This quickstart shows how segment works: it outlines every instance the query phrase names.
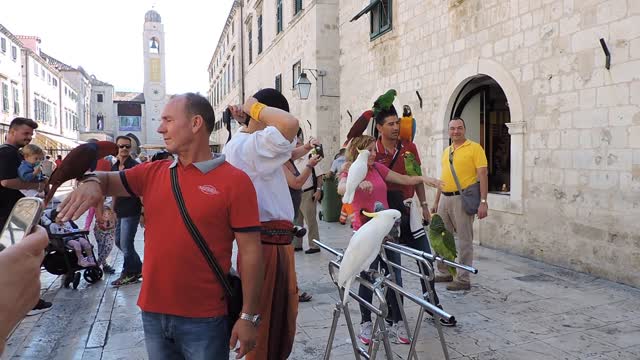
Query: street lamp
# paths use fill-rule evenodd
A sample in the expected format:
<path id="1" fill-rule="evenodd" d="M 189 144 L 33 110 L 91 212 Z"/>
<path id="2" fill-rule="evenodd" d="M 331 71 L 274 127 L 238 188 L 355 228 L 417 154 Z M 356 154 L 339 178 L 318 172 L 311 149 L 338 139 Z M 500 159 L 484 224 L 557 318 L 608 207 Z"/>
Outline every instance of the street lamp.
<path id="1" fill-rule="evenodd" d="M 307 100 L 309 96 L 311 88 L 311 83 L 307 76 L 307 75 L 304 71 L 302 72 L 301 72 L 298 79 L 296 83 L 296 87 L 297 87 L 299 93 L 300 99 L 305 100 Z"/>

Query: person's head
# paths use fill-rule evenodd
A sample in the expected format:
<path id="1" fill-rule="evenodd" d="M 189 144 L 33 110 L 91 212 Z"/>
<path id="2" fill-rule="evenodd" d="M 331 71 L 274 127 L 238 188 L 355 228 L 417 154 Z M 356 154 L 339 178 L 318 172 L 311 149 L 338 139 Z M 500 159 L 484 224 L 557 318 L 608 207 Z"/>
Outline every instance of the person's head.
<path id="1" fill-rule="evenodd" d="M 10 144 L 19 148 L 24 146 L 30 143 L 33 137 L 34 130 L 38 128 L 38 124 L 34 121 L 30 119 L 21 117 L 15 117 L 11 122 L 9 127 L 9 131 L 7 135 L 6 142 Z"/>
<path id="2" fill-rule="evenodd" d="M 62 160 L 62 155 L 57 155 L 57 160 L 61 160 L 60 161 Z"/>
<path id="3" fill-rule="evenodd" d="M 342 156 L 345 156 L 346 148 L 341 148 L 337 154 L 335 155 L 334 160 L 337 159 Z"/>
<path id="4" fill-rule="evenodd" d="M 114 221 L 115 217 L 115 213 L 111 207 L 106 205 L 105 205 L 103 209 L 103 215 L 102 217 L 104 221 Z"/>
<path id="5" fill-rule="evenodd" d="M 51 156 L 47 155 L 45 157 L 46 160 L 50 160 L 51 158 Z"/>
<path id="6" fill-rule="evenodd" d="M 359 150 L 369 150 L 370 154 L 369 158 L 368 165 L 372 165 L 375 161 L 376 151 L 375 144 L 376 146 L 376 140 L 373 136 L 363 135 L 352 139 L 347 150 L 346 160 L 350 162 L 355 161 L 359 154 Z"/>
<path id="7" fill-rule="evenodd" d="M 138 157 L 141 163 L 142 162 L 146 162 L 148 159 L 147 155 L 143 153 L 141 153 Z"/>
<path id="8" fill-rule="evenodd" d="M 398 138 L 400 126 L 399 127 L 400 122 L 395 108 L 392 104 L 388 110 L 382 110 L 375 116 L 376 128 L 380 136 L 384 139 L 393 140 L 397 140 Z"/>
<path id="9" fill-rule="evenodd" d="M 290 111 L 289 104 L 287 100 L 281 92 L 275 89 L 271 88 L 264 88 L 255 93 L 253 96 L 257 101 L 268 106 L 280 109 L 284 111 L 288 112 Z M 256 121 L 249 121 L 249 131 L 252 131 L 264 129 L 267 126 L 264 123 Z"/>
<path id="10" fill-rule="evenodd" d="M 454 142 L 459 142 L 467 140 L 465 139 L 466 128 L 465 123 L 463 119 L 458 117 L 453 119 L 449 121 L 448 127 L 449 135 L 450 139 Z"/>
<path id="11" fill-rule="evenodd" d="M 31 164 L 37 164 L 43 161 L 44 157 L 44 151 L 38 146 L 34 144 L 26 144 L 22 149 L 22 153 L 24 157 L 25 161 L 29 162 Z"/>
<path id="12" fill-rule="evenodd" d="M 172 153 L 178 153 L 197 144 L 199 146 L 208 145 L 209 137 L 213 130 L 215 122 L 215 117 L 213 108 L 207 99 L 199 94 L 191 93 L 186 93 L 179 95 L 174 95 L 165 106 L 162 113 L 162 121 L 157 131 L 163 136 L 167 150 Z"/>
<path id="13" fill-rule="evenodd" d="M 297 142 L 297 146 L 303 146 L 304 144 L 304 135 L 302 129 L 303 128 L 299 128 L 297 133 L 296 136 Z"/>
<path id="14" fill-rule="evenodd" d="M 157 161 L 168 159 L 170 160 L 174 160 L 174 158 L 172 154 L 166 151 L 161 151 L 154 154 L 151 159 L 152 162 Z"/>
<path id="15" fill-rule="evenodd" d="M 131 154 L 132 142 L 131 138 L 130 138 L 126 136 L 118 136 L 116 139 L 116 144 L 118 148 L 118 157 L 123 158 L 129 157 Z"/>

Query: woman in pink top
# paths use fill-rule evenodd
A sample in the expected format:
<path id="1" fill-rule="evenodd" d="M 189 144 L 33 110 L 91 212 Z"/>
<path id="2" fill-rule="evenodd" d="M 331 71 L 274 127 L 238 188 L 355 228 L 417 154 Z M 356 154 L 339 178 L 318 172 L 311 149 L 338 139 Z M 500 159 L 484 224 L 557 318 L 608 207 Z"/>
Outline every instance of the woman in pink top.
<path id="1" fill-rule="evenodd" d="M 372 213 L 375 209 L 375 203 L 380 202 L 384 209 L 388 209 L 387 194 L 387 187 L 386 182 L 394 183 L 404 185 L 415 185 L 424 182 L 438 185 L 441 181 L 429 177 L 421 176 L 409 176 L 400 174 L 391 170 L 382 164 L 375 162 L 376 155 L 375 138 L 365 135 L 353 138 L 347 150 L 347 161 L 343 166 L 338 187 L 338 193 L 342 195 L 345 191 L 347 174 L 349 166 L 358 157 L 358 150 L 368 149 L 370 152 L 368 163 L 369 169 L 365 178 L 360 184 L 356 191 L 352 203 L 355 214 L 352 227 L 356 230 L 363 225 L 361 216 L 358 216 L 361 209 Z"/>
<path id="2" fill-rule="evenodd" d="M 386 182 L 395 183 L 403 185 L 414 185 L 424 182 L 430 185 L 440 186 L 441 181 L 429 177 L 419 176 L 413 177 L 396 173 L 380 163 L 375 163 L 376 153 L 375 138 L 368 136 L 359 136 L 352 140 L 347 151 L 347 161 L 343 167 L 338 188 L 338 194 L 344 194 L 346 187 L 346 179 L 349 166 L 356 158 L 359 150 L 368 149 L 370 153 L 368 164 L 369 168 L 366 177 L 359 185 L 355 193 L 352 205 L 355 214 L 352 223 L 354 230 L 358 230 L 368 218 L 361 217 L 361 210 L 372 212 L 377 211 L 376 202 L 385 209 L 389 208 L 387 198 L 387 187 Z M 390 335 L 394 342 L 398 343 L 409 344 L 410 342 L 401 318 L 399 306 L 395 294 L 390 290 L 387 295 L 387 302 L 390 308 L 390 317 L 393 324 L 390 328 Z M 371 342 L 373 326 L 369 309 L 361 305 L 361 327 L 359 337 L 360 341 L 367 345 Z M 373 296 L 372 291 L 361 285 L 358 292 L 361 297 L 370 302 Z M 386 254 L 389 261 L 400 264 L 399 253 L 387 251 Z M 384 268 L 388 272 L 388 267 L 378 258 L 371 264 L 370 269 Z M 402 286 L 399 270 L 394 269 L 394 281 Z M 367 278 L 366 272 L 360 275 Z"/>

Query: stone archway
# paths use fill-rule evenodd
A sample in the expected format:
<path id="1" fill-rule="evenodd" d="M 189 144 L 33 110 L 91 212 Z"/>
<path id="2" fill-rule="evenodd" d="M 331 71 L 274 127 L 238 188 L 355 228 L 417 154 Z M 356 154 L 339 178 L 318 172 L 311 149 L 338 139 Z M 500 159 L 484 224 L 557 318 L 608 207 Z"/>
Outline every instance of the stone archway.
<path id="1" fill-rule="evenodd" d="M 509 194 L 489 194 L 489 201 L 491 209 L 519 214 L 523 214 L 524 156 L 524 142 L 525 124 L 522 103 L 516 82 L 511 75 L 501 64 L 489 59 L 476 59 L 473 63 L 468 63 L 460 68 L 449 81 L 443 93 L 436 119 L 438 119 L 437 126 L 441 127 L 434 132 L 440 135 L 435 139 L 436 153 L 440 153 L 448 144 L 448 134 L 447 127 L 450 119 L 454 113 L 462 91 L 468 83 L 482 76 L 488 76 L 501 88 L 508 102 L 510 122 L 506 123 L 510 137 L 510 189 Z M 438 173 L 442 171 L 441 165 L 438 160 Z"/>

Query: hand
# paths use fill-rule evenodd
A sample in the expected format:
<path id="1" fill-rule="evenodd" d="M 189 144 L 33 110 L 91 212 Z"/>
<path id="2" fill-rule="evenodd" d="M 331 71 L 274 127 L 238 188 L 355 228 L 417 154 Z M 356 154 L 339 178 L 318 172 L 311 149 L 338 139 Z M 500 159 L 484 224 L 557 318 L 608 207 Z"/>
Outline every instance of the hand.
<path id="1" fill-rule="evenodd" d="M 365 181 L 367 180 L 363 181 L 359 184 L 359 188 L 364 191 L 366 191 L 370 193 L 372 193 L 373 189 L 373 184 L 369 181 Z"/>
<path id="2" fill-rule="evenodd" d="M 437 213 L 439 204 L 437 203 L 439 202 L 434 202 L 434 203 L 430 210 L 431 213 Z"/>
<path id="3" fill-rule="evenodd" d="M 320 200 L 321 196 L 321 190 L 316 190 L 313 195 L 312 198 L 314 202 L 316 202 Z"/>
<path id="4" fill-rule="evenodd" d="M 322 159 L 323 158 L 318 155 L 313 155 L 309 160 L 307 164 L 310 166 L 315 167 Z"/>
<path id="5" fill-rule="evenodd" d="M 242 108 L 243 112 L 246 114 L 250 114 L 252 105 L 258 102 L 258 100 L 257 99 L 253 97 L 249 97 L 245 102 Z"/>
<path id="6" fill-rule="evenodd" d="M 139 221 L 139 225 L 143 228 L 145 227 L 145 219 L 144 214 L 141 214 L 140 217 Z"/>
<path id="7" fill-rule="evenodd" d="M 488 216 L 488 205 L 485 201 L 484 203 L 481 202 L 478 208 L 478 214 L 477 212 L 478 219 L 482 219 Z"/>
<path id="8" fill-rule="evenodd" d="M 100 184 L 94 181 L 88 181 L 81 184 L 65 198 L 58 208 L 58 219 L 64 222 L 70 220 L 76 220 L 91 207 L 96 206 L 100 206 L 103 196 Z"/>
<path id="9" fill-rule="evenodd" d="M 4 347 L 4 342 L 13 328 L 37 303 L 40 295 L 40 268 L 44 254 L 44 250 L 48 243 L 48 236 L 43 227 L 36 226 L 33 233 L 25 236 L 22 240 L 0 252 L 0 286 L 3 290 L 0 294 L 0 354 Z"/>
<path id="10" fill-rule="evenodd" d="M 238 105 L 231 105 L 228 107 L 230 111 L 232 116 L 235 120 L 241 124 L 244 124 L 246 121 L 247 114 L 243 111 L 242 106 Z"/>
<path id="11" fill-rule="evenodd" d="M 426 207 L 422 207 L 423 217 L 424 221 L 425 221 L 428 223 L 432 222 L 431 221 L 431 214 L 428 207 L 424 206 Z"/>
<path id="12" fill-rule="evenodd" d="M 423 182 L 429 186 L 437 189 L 442 190 L 443 185 L 444 183 L 439 179 L 434 178 L 426 176 L 423 176 Z"/>
<path id="13" fill-rule="evenodd" d="M 257 339 L 257 329 L 250 321 L 239 319 L 235 324 L 232 330 L 229 346 L 230 349 L 235 349 L 236 354 L 236 359 L 240 359 L 255 348 Z M 240 347 L 235 348 L 239 339 Z"/>

